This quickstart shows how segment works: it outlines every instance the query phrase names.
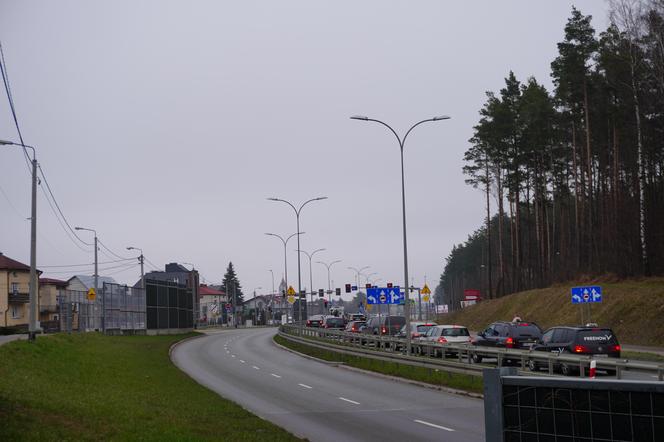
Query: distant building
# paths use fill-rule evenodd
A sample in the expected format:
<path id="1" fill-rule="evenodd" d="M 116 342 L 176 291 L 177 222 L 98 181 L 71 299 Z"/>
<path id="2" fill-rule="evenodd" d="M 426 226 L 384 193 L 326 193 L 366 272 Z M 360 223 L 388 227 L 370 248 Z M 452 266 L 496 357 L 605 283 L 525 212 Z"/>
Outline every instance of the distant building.
<path id="1" fill-rule="evenodd" d="M 27 326 L 29 319 L 29 298 L 30 266 L 10 258 L 0 253 L 0 327 L 17 326 Z M 43 273 L 38 270 L 38 274 Z"/>
<path id="2" fill-rule="evenodd" d="M 193 310 L 195 315 L 194 322 L 198 322 L 200 313 L 199 286 L 199 274 L 197 270 L 193 269 L 191 271 L 182 265 L 177 263 L 170 263 L 165 265 L 165 271 L 153 271 L 149 272 L 144 275 L 145 280 L 173 282 L 177 284 L 184 285 L 187 289 L 191 290 L 192 296 Z M 141 283 L 140 279 L 133 287 L 140 287 Z"/>
<path id="3" fill-rule="evenodd" d="M 209 322 L 225 316 L 223 312 L 227 298 L 226 293 L 205 284 L 200 284 L 199 289 L 199 295 L 200 315 L 201 321 L 205 321 Z"/>
<path id="4" fill-rule="evenodd" d="M 55 321 L 59 320 L 59 312 L 58 299 L 59 291 L 66 289 L 67 281 L 49 278 L 39 278 L 39 318 L 40 322 L 51 321 Z"/>
<path id="5" fill-rule="evenodd" d="M 94 288 L 94 275 L 77 275 L 72 277 L 66 281 L 66 289 L 72 291 L 87 292 L 90 288 Z M 98 285 L 97 289 L 101 290 L 104 282 L 111 284 L 117 284 L 117 282 L 111 277 L 98 276 Z"/>

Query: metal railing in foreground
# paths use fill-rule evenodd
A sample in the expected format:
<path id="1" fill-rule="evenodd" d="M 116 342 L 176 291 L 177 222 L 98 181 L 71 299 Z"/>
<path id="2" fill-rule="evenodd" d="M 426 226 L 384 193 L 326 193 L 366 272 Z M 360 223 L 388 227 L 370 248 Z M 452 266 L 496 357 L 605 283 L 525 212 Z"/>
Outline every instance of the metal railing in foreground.
<path id="1" fill-rule="evenodd" d="M 472 359 L 495 359 L 495 364 L 501 366 L 509 362 L 518 366 L 524 373 L 532 360 L 545 372 L 526 372 L 529 374 L 554 375 L 556 367 L 566 365 L 573 371 L 577 371 L 580 377 L 588 376 L 592 356 L 502 348 L 485 347 L 466 344 L 439 343 L 413 340 L 412 345 L 413 354 L 409 355 L 405 354 L 405 339 L 397 337 L 345 332 L 340 330 L 305 327 L 300 338 L 298 326 L 282 325 L 280 329 L 281 334 L 290 337 L 295 337 L 308 345 L 314 341 L 318 347 L 344 351 L 344 353 L 376 356 L 413 365 L 427 364 L 427 366 L 444 367 L 451 371 L 460 371 L 479 374 L 486 366 L 474 363 Z M 658 381 L 664 381 L 664 364 L 613 358 L 596 358 L 596 369 L 615 372 L 617 379 L 621 379 L 624 371 L 629 370 L 647 372 L 657 376 Z"/>

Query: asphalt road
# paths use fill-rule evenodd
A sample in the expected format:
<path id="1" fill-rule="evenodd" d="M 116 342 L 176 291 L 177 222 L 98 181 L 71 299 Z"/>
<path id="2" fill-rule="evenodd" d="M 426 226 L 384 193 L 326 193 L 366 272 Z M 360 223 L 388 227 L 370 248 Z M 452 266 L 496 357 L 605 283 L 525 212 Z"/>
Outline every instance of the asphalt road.
<path id="1" fill-rule="evenodd" d="M 238 329 L 219 332 L 178 345 L 171 354 L 173 362 L 197 381 L 260 416 L 299 436 L 314 441 L 478 441 L 484 441 L 484 418 L 483 401 L 395 381 L 337 367 L 305 358 L 279 348 L 271 341 L 276 329 Z"/>

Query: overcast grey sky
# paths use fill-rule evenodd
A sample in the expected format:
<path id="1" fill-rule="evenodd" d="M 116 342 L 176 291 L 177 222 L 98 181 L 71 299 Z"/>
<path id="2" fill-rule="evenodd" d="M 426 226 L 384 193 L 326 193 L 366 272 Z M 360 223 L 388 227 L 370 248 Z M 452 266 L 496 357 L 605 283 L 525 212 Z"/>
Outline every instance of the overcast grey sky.
<path id="1" fill-rule="evenodd" d="M 418 286 L 427 278 L 435 286 L 453 244 L 462 242 L 484 221 L 483 193 L 464 184 L 462 159 L 487 90 L 497 91 L 511 68 L 521 81 L 532 75 L 551 89 L 549 70 L 573 3 L 568 1 L 134 1 L 0 1 L 0 34 L 19 120 L 26 144 L 36 145 L 39 162 L 70 225 L 95 228 L 104 244 L 121 256 L 134 256 L 124 248 L 137 245 L 157 267 L 173 261 L 193 263 L 208 283 L 220 282 L 229 261 L 233 261 L 246 294 L 260 285 L 259 293 L 272 291 L 270 268 L 278 281 L 283 272 L 283 244 L 263 234 L 268 231 L 286 236 L 297 231 L 291 207 L 264 199 L 273 195 L 298 203 L 320 195 L 330 199 L 305 206 L 301 216 L 302 250 L 325 248 L 314 260 L 344 260 L 331 268 L 336 287 L 355 279 L 348 266 L 367 267 L 385 282 L 403 283 L 399 150 L 395 138 L 379 124 L 349 120 L 349 115 L 362 114 L 386 121 L 401 133 L 418 120 L 445 113 L 453 119 L 420 126 L 411 134 L 405 148 L 406 193 L 410 273 Z M 23 262 L 29 263 L 30 176 L 19 149 L 0 148 L 0 252 Z M 66 235 L 40 189 L 38 203 L 38 266 L 47 276 L 65 279 L 77 273 L 92 274 L 92 266 L 71 268 L 44 267 L 94 262 L 92 248 L 81 249 Z M 607 5 L 601 0 L 572 2 L 584 13 L 593 15 L 596 30 L 606 29 Z M 0 139 L 18 140 L 5 93 L 0 96 Z M 99 272 L 130 284 L 139 277 L 138 265 L 129 269 L 113 268 Z M 289 282 L 297 287 L 296 242 L 288 244 Z M 327 272 L 322 265 L 314 263 L 314 288 L 327 287 Z M 309 286 L 308 258 L 303 257 L 302 286 Z"/>

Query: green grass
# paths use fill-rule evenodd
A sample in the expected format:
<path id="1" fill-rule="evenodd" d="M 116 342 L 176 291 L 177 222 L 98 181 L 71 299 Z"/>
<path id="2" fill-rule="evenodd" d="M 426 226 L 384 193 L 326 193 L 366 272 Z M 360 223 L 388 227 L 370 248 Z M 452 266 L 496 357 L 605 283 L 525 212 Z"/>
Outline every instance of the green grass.
<path id="1" fill-rule="evenodd" d="M 644 361 L 656 362 L 660 363 L 664 362 L 664 356 L 659 354 L 653 353 L 642 352 L 630 351 L 626 351 L 622 350 L 621 353 L 621 358 Z"/>
<path id="2" fill-rule="evenodd" d="M 329 350 L 325 350 L 290 341 L 276 334 L 274 340 L 279 344 L 304 354 L 328 361 L 341 362 L 346 365 L 366 370 L 446 387 L 477 393 L 483 393 L 483 385 L 481 377 L 439 370 L 413 366 L 368 358 L 343 354 Z"/>
<path id="3" fill-rule="evenodd" d="M 105 336 L 94 333 L 68 335 L 62 334 L 37 339 L 35 343 L 19 341 L 0 346 L 0 441 L 29 440 L 137 440 L 172 441 L 192 440 L 275 441 L 298 440 L 284 430 L 254 415 L 196 383 L 171 363 L 168 354 L 170 345 L 188 336 Z"/>

